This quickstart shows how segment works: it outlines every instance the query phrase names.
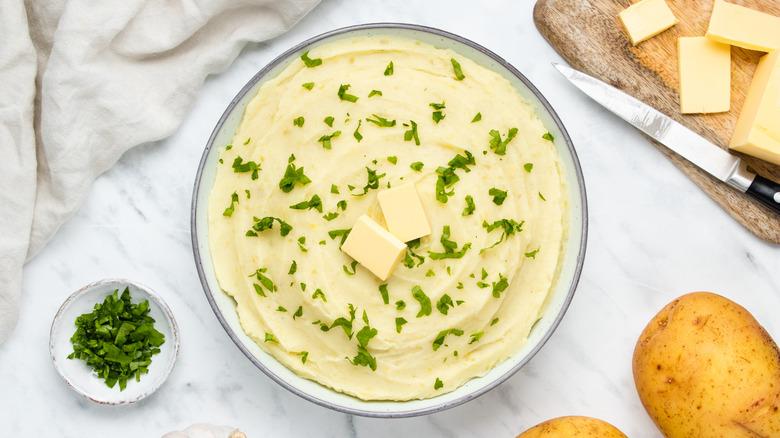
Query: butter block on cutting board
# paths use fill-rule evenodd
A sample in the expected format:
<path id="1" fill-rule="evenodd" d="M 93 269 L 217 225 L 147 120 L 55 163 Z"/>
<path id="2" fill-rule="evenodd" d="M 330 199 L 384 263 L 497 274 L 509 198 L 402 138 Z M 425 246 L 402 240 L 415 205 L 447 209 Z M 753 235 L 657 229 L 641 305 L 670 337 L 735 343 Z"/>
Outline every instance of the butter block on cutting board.
<path id="1" fill-rule="evenodd" d="M 678 41 L 678 61 L 680 105 L 682 113 L 711 113 L 728 111 L 730 106 L 731 82 L 730 59 L 730 46 L 713 41 L 705 37 L 680 37 Z"/>
<path id="2" fill-rule="evenodd" d="M 746 98 L 729 145 L 731 149 L 751 155 L 776 164 L 780 165 L 780 49 L 776 49 L 761 58 L 751 81 Z"/>
<path id="3" fill-rule="evenodd" d="M 431 228 L 414 184 L 410 183 L 380 191 L 376 196 L 382 210 L 388 230 L 402 241 L 407 242 L 431 234 Z"/>
<path id="4" fill-rule="evenodd" d="M 706 36 L 715 41 L 752 50 L 767 52 L 780 47 L 780 17 L 775 16 L 721 0 L 715 0 Z"/>
<path id="5" fill-rule="evenodd" d="M 627 31 L 632 44 L 636 45 L 658 34 L 676 24 L 677 20 L 665 1 L 666 0 L 641 0 L 620 12 L 618 15 L 620 19 Z"/>
<path id="6" fill-rule="evenodd" d="M 406 250 L 407 245 L 385 229 L 367 215 L 362 215 L 357 220 L 350 232 L 342 247 L 343 251 L 382 280 L 386 280 L 390 275 Z"/>

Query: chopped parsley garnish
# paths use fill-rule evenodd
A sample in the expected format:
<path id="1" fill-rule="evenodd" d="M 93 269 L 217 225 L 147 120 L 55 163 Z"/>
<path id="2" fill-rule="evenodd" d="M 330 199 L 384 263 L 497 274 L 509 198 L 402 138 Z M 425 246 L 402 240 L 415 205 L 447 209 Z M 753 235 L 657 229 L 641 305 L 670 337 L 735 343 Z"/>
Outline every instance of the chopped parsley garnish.
<path id="1" fill-rule="evenodd" d="M 454 307 L 454 304 L 451 298 L 448 294 L 444 294 L 438 301 L 436 306 L 440 313 L 447 315 L 449 308 Z"/>
<path id="2" fill-rule="evenodd" d="M 460 250 L 456 250 L 458 246 L 456 242 L 449 240 L 450 234 L 450 229 L 449 225 L 443 226 L 443 232 L 440 241 L 444 249 L 443 253 L 428 252 L 430 258 L 434 260 L 449 259 L 451 258 L 458 259 L 463 257 L 468 249 L 471 247 L 471 243 L 465 243 Z"/>
<path id="3" fill-rule="evenodd" d="M 293 125 L 299 127 L 303 127 L 305 120 L 303 116 L 301 116 L 294 119 L 293 120 Z"/>
<path id="4" fill-rule="evenodd" d="M 417 123 L 411 119 L 410 122 L 411 128 L 404 132 L 404 141 L 409 141 L 413 140 L 418 147 L 420 144 L 417 128 Z"/>
<path id="5" fill-rule="evenodd" d="M 307 360 L 308 354 L 308 352 L 307 351 L 303 351 L 296 354 L 302 357 L 301 358 L 302 364 L 305 364 Z"/>
<path id="6" fill-rule="evenodd" d="M 321 289 L 317 288 L 313 294 L 312 297 L 312 299 L 316 299 L 318 298 L 325 302 L 327 302 L 327 300 L 325 297 L 324 293 Z"/>
<path id="7" fill-rule="evenodd" d="M 439 332 L 439 333 L 435 339 L 432 344 L 433 350 L 436 351 L 443 345 L 444 345 L 444 341 L 447 335 L 451 334 L 457 336 L 462 336 L 464 332 L 458 329 L 446 329 Z"/>
<path id="8" fill-rule="evenodd" d="M 499 282 L 492 282 L 492 295 L 496 298 L 500 298 L 500 293 L 506 290 L 509 286 L 507 278 L 503 277 L 503 275 L 499 273 Z"/>
<path id="9" fill-rule="evenodd" d="M 341 132 L 337 130 L 331 134 L 327 134 L 320 137 L 317 141 L 321 143 L 322 143 L 322 147 L 326 149 L 331 149 L 331 140 L 336 137 L 340 136 Z"/>
<path id="10" fill-rule="evenodd" d="M 346 211 L 347 206 L 347 202 L 346 200 L 342 200 L 337 202 L 337 209 L 341 209 L 342 211 Z"/>
<path id="11" fill-rule="evenodd" d="M 341 237 L 341 240 L 339 244 L 340 249 L 351 231 L 351 228 L 347 229 L 344 229 L 332 230 L 328 232 L 329 237 L 334 240 L 338 237 Z"/>
<path id="12" fill-rule="evenodd" d="M 275 292 L 278 290 L 277 287 L 271 279 L 264 274 L 268 268 L 261 268 L 252 273 L 247 277 L 256 277 L 260 284 L 254 283 L 254 288 L 258 294 L 264 297 L 266 296 L 261 287 L 263 287 L 270 292 Z"/>
<path id="13" fill-rule="evenodd" d="M 396 317 L 395 320 L 396 325 L 396 329 L 397 333 L 401 333 L 402 327 L 404 325 L 408 322 L 405 318 L 401 317 Z"/>
<path id="14" fill-rule="evenodd" d="M 330 221 L 334 219 L 339 216 L 339 213 L 335 212 L 331 212 L 323 216 L 323 217 L 326 221 Z"/>
<path id="15" fill-rule="evenodd" d="M 446 203 L 449 197 L 454 196 L 454 190 L 446 191 L 461 179 L 455 173 L 455 169 L 462 169 L 470 173 L 470 169 L 466 166 L 476 164 L 475 158 L 467 149 L 464 156 L 458 154 L 448 163 L 448 167 L 438 167 L 436 171 L 438 175 L 436 186 L 436 198 L 439 202 Z"/>
<path id="16" fill-rule="evenodd" d="M 340 99 L 340 100 L 344 101 L 355 102 L 358 100 L 358 97 L 350 94 L 345 93 L 351 86 L 350 84 L 342 84 L 339 88 L 339 89 L 337 93 Z"/>
<path id="17" fill-rule="evenodd" d="M 471 123 L 475 123 L 481 120 L 482 118 L 481 112 L 478 112 L 473 118 L 471 121 Z"/>
<path id="18" fill-rule="evenodd" d="M 554 141 L 554 136 L 549 132 L 548 132 L 542 135 L 543 140 L 544 139 L 550 141 Z"/>
<path id="19" fill-rule="evenodd" d="M 445 118 L 445 116 L 441 110 L 445 108 L 445 103 L 443 100 L 442 103 L 430 103 L 429 106 L 430 106 L 435 110 L 432 114 L 432 118 L 435 123 L 438 124 L 441 120 Z"/>
<path id="20" fill-rule="evenodd" d="M 324 120 L 322 121 L 330 127 L 334 126 L 333 125 L 333 123 L 335 119 L 331 116 L 328 116 L 323 119 Z"/>
<path id="21" fill-rule="evenodd" d="M 415 171 L 420 172 L 424 166 L 424 163 L 420 162 L 415 162 L 410 164 L 410 168 Z"/>
<path id="22" fill-rule="evenodd" d="M 299 249 L 303 252 L 308 252 L 308 249 L 304 246 L 306 241 L 306 237 L 304 236 L 300 236 L 302 237 L 299 237 L 297 242 L 298 242 Z"/>
<path id="23" fill-rule="evenodd" d="M 353 194 L 353 196 L 362 196 L 366 194 L 371 189 L 378 189 L 379 185 L 379 180 L 386 175 L 385 173 L 377 175 L 377 171 L 366 167 L 367 173 L 367 183 L 363 189 L 363 193 Z"/>
<path id="24" fill-rule="evenodd" d="M 407 242 L 407 251 L 405 255 L 404 259 L 402 263 L 408 268 L 412 268 L 420 265 L 424 263 L 424 256 L 417 255 L 412 249 L 417 248 L 420 246 L 420 237 Z M 415 264 L 414 259 L 419 261 Z"/>
<path id="25" fill-rule="evenodd" d="M 278 306 L 277 309 L 278 312 L 285 312 L 286 314 L 287 310 L 287 309 L 282 306 Z"/>
<path id="26" fill-rule="evenodd" d="M 491 321 L 490 325 L 492 326 L 499 322 L 499 318 L 495 318 Z"/>
<path id="27" fill-rule="evenodd" d="M 320 197 L 315 193 L 309 201 L 303 201 L 296 204 L 290 206 L 289 208 L 299 210 L 316 209 L 320 213 L 324 212 L 323 211 L 322 203 Z"/>
<path id="28" fill-rule="evenodd" d="M 394 71 L 394 66 L 392 61 L 390 61 L 390 62 L 387 66 L 384 72 L 384 76 L 388 76 L 393 75 Z"/>
<path id="29" fill-rule="evenodd" d="M 370 340 L 377 335 L 377 330 L 370 327 L 368 317 L 364 309 L 362 318 L 366 325 L 356 334 L 356 338 L 358 341 L 358 350 L 357 354 L 353 359 L 349 360 L 353 365 L 360 366 L 368 366 L 373 371 L 375 371 L 377 367 L 376 360 L 367 350 L 367 346 Z"/>
<path id="30" fill-rule="evenodd" d="M 303 310 L 302 306 L 299 306 L 299 307 L 293 315 L 293 319 L 297 319 L 295 318 L 300 317 L 303 315 Z"/>
<path id="31" fill-rule="evenodd" d="M 330 193 L 335 194 L 339 194 L 338 186 L 334 184 L 331 185 Z"/>
<path id="32" fill-rule="evenodd" d="M 484 267 L 483 269 L 482 267 L 481 276 L 482 281 L 488 277 L 488 274 Z"/>
<path id="33" fill-rule="evenodd" d="M 352 276 L 356 274 L 356 267 L 358 263 L 357 261 L 354 261 L 350 264 L 351 270 L 345 265 L 343 265 L 343 269 L 346 274 Z"/>
<path id="34" fill-rule="evenodd" d="M 461 65 L 453 58 L 451 58 L 451 63 L 453 67 L 455 75 L 457 79 L 457 80 L 461 81 L 466 78 L 462 71 Z"/>
<path id="35" fill-rule="evenodd" d="M 506 138 L 502 142 L 501 136 L 498 130 L 491 130 L 490 133 L 491 139 L 489 143 L 489 148 L 494 151 L 498 155 L 506 155 L 506 148 L 509 142 L 516 136 L 518 132 L 518 128 L 512 128 L 508 130 Z"/>
<path id="36" fill-rule="evenodd" d="M 402 300 L 398 300 L 400 301 L 396 301 L 395 306 L 396 304 L 396 309 L 399 311 L 404 310 L 406 306 L 406 303 Z"/>
<path id="37" fill-rule="evenodd" d="M 497 205 L 502 205 L 505 200 L 507 196 L 507 191 L 502 190 L 495 188 L 490 188 L 488 194 L 493 197 L 493 203 Z"/>
<path id="38" fill-rule="evenodd" d="M 538 192 L 538 195 L 541 200 L 546 201 L 546 200 L 542 194 L 540 193 L 542 192 Z"/>
<path id="39" fill-rule="evenodd" d="M 250 161 L 243 163 L 242 157 L 238 156 L 234 160 L 232 167 L 235 173 L 242 173 L 251 172 L 251 179 L 254 180 L 258 179 L 258 171 L 262 169 L 260 167 L 255 161 Z"/>
<path id="40" fill-rule="evenodd" d="M 310 82 L 302 84 L 302 88 L 303 87 L 310 91 L 311 89 L 312 91 L 314 84 L 315 86 L 314 82 Z"/>
<path id="41" fill-rule="evenodd" d="M 471 195 L 466 195 L 465 200 L 467 205 L 465 209 L 463 210 L 462 215 L 463 216 L 468 216 L 472 214 L 475 210 L 475 204 Z"/>
<path id="42" fill-rule="evenodd" d="M 474 333 L 470 335 L 471 339 L 470 338 L 469 344 L 472 344 L 479 341 L 484 334 L 484 332 L 477 332 L 479 333 Z"/>
<path id="43" fill-rule="evenodd" d="M 415 285 L 412 290 L 412 295 L 420 304 L 421 308 L 416 317 L 428 316 L 431 315 L 432 310 L 431 299 L 427 296 L 419 285 Z"/>
<path id="44" fill-rule="evenodd" d="M 385 158 L 387 159 L 387 161 L 394 165 L 398 164 L 397 163 L 397 156 L 389 156 Z"/>
<path id="45" fill-rule="evenodd" d="M 362 122 L 362 120 L 360 120 L 359 119 L 358 124 L 354 132 L 353 131 L 353 136 L 358 142 L 359 143 L 363 138 L 362 134 L 360 134 L 359 130 L 361 126 Z"/>
<path id="46" fill-rule="evenodd" d="M 385 118 L 379 116 L 375 114 L 373 114 L 374 119 L 369 118 L 365 118 L 367 122 L 371 122 L 380 127 L 392 127 L 396 125 L 396 120 L 389 120 Z"/>
<path id="47" fill-rule="evenodd" d="M 231 196 L 231 203 L 229 207 L 224 210 L 223 215 L 227 217 L 231 217 L 234 211 L 234 204 L 239 202 L 239 199 L 236 191 Z"/>
<path id="48" fill-rule="evenodd" d="M 302 54 L 301 59 L 303 61 L 307 68 L 312 68 L 318 66 L 322 64 L 322 60 L 323 59 L 319 58 L 312 59 L 308 57 L 309 51 L 306 51 L 306 52 Z"/>
<path id="49" fill-rule="evenodd" d="M 284 175 L 279 184 L 281 190 L 286 193 L 292 191 L 296 183 L 303 185 L 308 185 L 311 181 L 304 173 L 304 167 L 296 168 L 293 162 L 296 158 L 292 154 L 288 160 L 288 165 Z"/>
<path id="50" fill-rule="evenodd" d="M 141 375 L 148 373 L 148 367 L 151 363 L 153 355 L 160 353 L 160 346 L 165 342 L 165 335 L 154 328 L 155 320 L 148 315 L 150 311 L 148 299 L 133 305 L 128 286 L 119 296 L 118 289 L 107 295 L 102 303 L 95 304 L 92 312 L 79 315 L 75 321 L 76 330 L 70 339 L 74 350 L 67 359 L 82 359 L 103 380 L 108 387 L 112 388 L 118 383 L 121 392 L 125 389 L 129 379 L 140 381 Z"/>
<path id="51" fill-rule="evenodd" d="M 382 91 L 374 89 L 370 93 L 369 91 L 368 98 L 369 98 L 375 95 L 383 96 L 381 95 L 383 95 Z"/>
<path id="52" fill-rule="evenodd" d="M 426 272 L 425 276 L 428 277 L 430 277 L 435 276 L 435 272 L 431 269 L 430 269 Z"/>
<path id="53" fill-rule="evenodd" d="M 297 262 L 294 260 L 293 260 L 290 267 L 288 271 L 288 275 L 294 275 L 297 270 Z"/>
<path id="54" fill-rule="evenodd" d="M 534 164 L 529 162 L 530 163 L 525 163 L 523 166 L 526 172 L 530 173 L 532 171 Z"/>
<path id="55" fill-rule="evenodd" d="M 279 343 L 278 339 L 272 334 L 268 333 L 265 333 L 265 338 L 264 342 L 270 342 Z"/>
<path id="56" fill-rule="evenodd" d="M 536 248 L 538 249 L 528 252 L 525 253 L 525 257 L 529 258 L 533 258 L 535 259 L 536 254 L 539 252 L 540 248 Z"/>
<path id="57" fill-rule="evenodd" d="M 522 230 L 523 220 L 519 223 L 512 219 L 501 219 L 489 224 L 487 221 L 483 221 L 482 227 L 486 229 L 488 233 L 500 227 L 503 230 L 501 238 L 495 243 L 489 247 L 480 250 L 480 254 L 488 249 L 492 248 L 503 242 L 509 237 Z"/>
<path id="58" fill-rule="evenodd" d="M 273 228 L 274 221 L 278 222 L 280 226 L 280 235 L 283 237 L 287 235 L 292 230 L 292 226 L 287 223 L 281 219 L 274 217 L 269 216 L 262 218 L 253 217 L 254 224 L 250 230 L 248 231 L 246 235 L 252 237 L 257 237 L 257 233 Z"/>
<path id="59" fill-rule="evenodd" d="M 443 386 L 443 382 L 437 377 L 434 384 L 434 390 L 438 390 L 442 388 Z"/>
<path id="60" fill-rule="evenodd" d="M 389 285 L 385 284 L 381 284 L 378 288 L 382 298 L 384 304 L 389 304 L 389 295 L 387 287 Z"/>

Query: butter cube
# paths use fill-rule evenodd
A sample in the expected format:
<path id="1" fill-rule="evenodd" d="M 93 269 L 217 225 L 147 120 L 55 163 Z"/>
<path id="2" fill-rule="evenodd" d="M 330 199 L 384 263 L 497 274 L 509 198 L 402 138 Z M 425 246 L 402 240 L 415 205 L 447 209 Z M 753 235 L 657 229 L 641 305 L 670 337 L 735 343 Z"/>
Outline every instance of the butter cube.
<path id="1" fill-rule="evenodd" d="M 406 244 L 390 233 L 368 216 L 362 215 L 357 220 L 343 245 L 342 250 L 383 281 L 388 278 L 403 255 L 406 249 Z"/>
<path id="2" fill-rule="evenodd" d="M 635 45 L 656 35 L 676 24 L 677 22 L 676 18 L 664 0 L 642 0 L 617 14 L 627 31 L 632 44 Z"/>
<path id="3" fill-rule="evenodd" d="M 780 17 L 775 16 L 752 9 L 720 0 L 715 0 L 706 37 L 718 42 L 738 46 L 748 49 L 767 52 L 780 47 Z"/>
<path id="4" fill-rule="evenodd" d="M 681 113 L 711 113 L 728 111 L 730 106 L 730 55 L 731 51 L 730 46 L 713 41 L 705 37 L 680 37 L 678 41 L 678 61 Z"/>
<path id="5" fill-rule="evenodd" d="M 377 198 L 383 213 L 389 231 L 403 242 L 408 242 L 414 239 L 431 234 L 431 228 L 414 184 L 410 183 L 379 192 Z"/>
<path id="6" fill-rule="evenodd" d="M 760 59 L 756 70 L 750 84 L 746 98 L 729 145 L 730 148 L 762 159 L 780 165 L 780 49 L 776 49 Z"/>

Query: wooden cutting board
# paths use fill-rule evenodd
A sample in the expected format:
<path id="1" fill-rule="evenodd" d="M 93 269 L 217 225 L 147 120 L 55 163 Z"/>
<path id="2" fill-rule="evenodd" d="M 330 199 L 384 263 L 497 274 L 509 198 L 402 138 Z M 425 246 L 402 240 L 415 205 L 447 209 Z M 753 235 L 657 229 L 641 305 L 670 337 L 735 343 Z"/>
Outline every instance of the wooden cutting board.
<path id="1" fill-rule="evenodd" d="M 732 77 L 731 108 L 727 113 L 696 115 L 681 114 L 679 108 L 676 38 L 684 36 L 704 36 L 712 10 L 712 0 L 666 0 L 678 20 L 678 24 L 658 35 L 635 46 L 631 45 L 626 32 L 617 16 L 619 12 L 639 0 L 537 0 L 534 11 L 534 21 L 541 33 L 572 67 L 599 78 L 647 103 L 685 125 L 714 143 L 726 149 L 735 125 L 757 62 L 763 53 L 732 47 Z M 705 173 L 662 145 L 651 140 L 656 147 L 718 204 L 741 224 L 758 237 L 774 244 L 780 244 L 780 217 L 755 201 Z M 780 181 L 780 166 L 738 153 L 753 171 L 775 181 Z M 780 16 L 780 2 L 773 0 L 730 0 L 728 1 Z M 712 236 L 719 240 L 725 236 Z"/>

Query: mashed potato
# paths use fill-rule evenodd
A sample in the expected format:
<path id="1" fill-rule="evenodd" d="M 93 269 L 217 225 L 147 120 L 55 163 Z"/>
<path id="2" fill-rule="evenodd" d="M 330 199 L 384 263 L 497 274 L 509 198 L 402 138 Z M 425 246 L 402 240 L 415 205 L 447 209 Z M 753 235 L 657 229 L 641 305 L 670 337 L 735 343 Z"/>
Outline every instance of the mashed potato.
<path id="1" fill-rule="evenodd" d="M 523 347 L 556 277 L 568 219 L 564 179 L 554 141 L 531 108 L 505 78 L 452 51 L 402 38 L 379 36 L 342 40 L 316 47 L 264 84 L 248 106 L 231 145 L 221 150 L 215 183 L 209 199 L 209 245 L 220 287 L 235 299 L 242 328 L 260 347 L 302 377 L 365 400 L 403 400 L 427 398 L 446 393 L 487 372 Z M 357 218 L 365 213 L 383 225 L 384 221 L 376 196 L 382 189 L 414 182 L 434 233 L 409 243 L 407 254 L 384 283 L 340 250 L 340 245 Z"/>

